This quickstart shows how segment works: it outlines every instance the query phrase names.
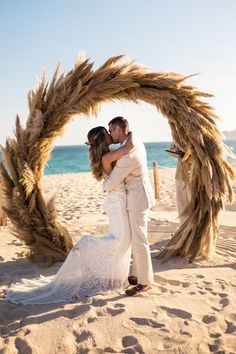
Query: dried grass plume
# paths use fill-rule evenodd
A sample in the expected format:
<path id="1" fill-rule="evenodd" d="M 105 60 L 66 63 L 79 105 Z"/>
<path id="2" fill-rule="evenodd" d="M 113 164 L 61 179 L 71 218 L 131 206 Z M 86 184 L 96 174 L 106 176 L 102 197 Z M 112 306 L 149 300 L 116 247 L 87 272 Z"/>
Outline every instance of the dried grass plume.
<path id="1" fill-rule="evenodd" d="M 53 199 L 46 202 L 43 195 L 41 183 L 44 167 L 50 156 L 55 138 L 63 134 L 65 126 L 77 115 L 85 115 L 96 114 L 101 103 L 117 100 L 142 101 L 154 105 L 168 121 L 175 143 L 184 149 L 189 148 L 192 152 L 191 190 L 192 196 L 188 219 L 175 234 L 161 254 L 165 259 L 173 255 L 188 256 L 191 260 L 200 255 L 207 257 L 218 236 L 218 215 L 225 199 L 232 200 L 231 182 L 235 173 L 225 158 L 226 148 L 216 124 L 216 116 L 212 107 L 204 100 L 212 95 L 200 91 L 191 85 L 187 85 L 183 76 L 175 73 L 153 72 L 133 61 L 125 61 L 121 55 L 109 59 L 100 67 L 95 70 L 87 58 L 80 57 L 72 70 L 65 75 L 59 75 L 59 65 L 50 83 L 46 82 L 45 70 L 36 90 L 30 91 L 28 97 L 29 113 L 25 128 L 21 126 L 19 117 L 16 118 L 15 137 L 8 139 L 2 151 L 7 169 L 1 163 L 1 171 L 6 199 L 5 211 L 12 222 L 15 235 L 28 245 L 31 258 L 44 258 L 50 263 L 64 260 L 73 245 L 71 238 L 65 227 L 57 221 Z"/>

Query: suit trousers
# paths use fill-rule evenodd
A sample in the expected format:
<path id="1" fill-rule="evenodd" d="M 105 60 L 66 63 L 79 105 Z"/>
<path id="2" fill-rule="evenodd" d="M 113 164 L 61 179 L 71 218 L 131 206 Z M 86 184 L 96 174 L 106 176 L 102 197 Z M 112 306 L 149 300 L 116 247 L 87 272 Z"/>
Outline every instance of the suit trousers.
<path id="1" fill-rule="evenodd" d="M 147 284 L 153 283 L 153 271 L 151 258 L 149 245 L 147 237 L 148 210 L 142 211 L 135 210 L 131 209 L 128 209 L 128 212 L 130 224 L 132 241 L 132 253 L 133 259 L 132 270 L 132 274 L 138 278 L 138 284 L 146 285 Z"/>

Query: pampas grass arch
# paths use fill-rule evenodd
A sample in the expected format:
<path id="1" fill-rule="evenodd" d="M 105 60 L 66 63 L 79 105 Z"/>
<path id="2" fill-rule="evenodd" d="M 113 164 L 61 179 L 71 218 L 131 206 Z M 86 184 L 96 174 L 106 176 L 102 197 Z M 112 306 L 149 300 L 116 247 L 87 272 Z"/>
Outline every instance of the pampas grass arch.
<path id="1" fill-rule="evenodd" d="M 192 153 L 191 187 L 192 197 L 189 216 L 186 222 L 179 228 L 160 255 L 167 259 L 173 255 L 188 256 L 191 260 L 200 255 L 207 256 L 218 235 L 218 215 L 223 206 L 223 198 L 232 201 L 231 182 L 235 173 L 225 158 L 225 146 L 215 122 L 216 117 L 212 108 L 199 98 L 212 96 L 198 90 L 194 87 L 185 83 L 186 78 L 179 74 L 174 73 L 152 72 L 146 68 L 132 61 L 121 61 L 123 55 L 109 58 L 98 70 L 93 70 L 93 64 L 87 59 L 80 57 L 75 66 L 68 74 L 58 77 L 59 65 L 50 83 L 46 84 L 45 71 L 36 91 L 30 91 L 28 96 L 29 114 L 25 129 L 21 126 L 19 117 L 16 117 L 15 138 L 9 138 L 2 150 L 7 169 L 1 164 L 1 171 L 6 199 L 6 212 L 11 221 L 14 234 L 29 247 L 31 259 L 45 258 L 50 264 L 56 261 L 63 261 L 73 245 L 71 238 L 66 229 L 57 221 L 53 199 L 45 201 L 42 191 L 41 181 L 44 167 L 50 156 L 54 139 L 63 134 L 64 127 L 78 114 L 88 115 L 97 113 L 100 103 L 116 100 L 142 101 L 154 105 L 168 120 L 175 143 L 184 149 L 190 148 Z"/>

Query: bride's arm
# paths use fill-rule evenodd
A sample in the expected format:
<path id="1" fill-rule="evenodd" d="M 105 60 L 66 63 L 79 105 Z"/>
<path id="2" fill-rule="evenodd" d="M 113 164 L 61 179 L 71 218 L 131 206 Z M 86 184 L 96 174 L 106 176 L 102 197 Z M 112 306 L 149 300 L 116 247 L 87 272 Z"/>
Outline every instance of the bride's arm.
<path id="1" fill-rule="evenodd" d="M 126 143 L 125 145 L 117 149 L 118 150 L 111 151 L 102 156 L 102 163 L 109 164 L 110 164 L 115 161 L 116 161 L 129 152 L 134 148 L 134 146 L 132 132 L 130 132 Z"/>
<path id="2" fill-rule="evenodd" d="M 112 164 L 130 151 L 134 148 L 132 133 L 130 131 L 129 136 L 125 145 L 117 149 L 118 150 L 111 151 L 102 156 L 102 167 L 104 172 L 108 175 L 111 173 L 113 167 Z"/>

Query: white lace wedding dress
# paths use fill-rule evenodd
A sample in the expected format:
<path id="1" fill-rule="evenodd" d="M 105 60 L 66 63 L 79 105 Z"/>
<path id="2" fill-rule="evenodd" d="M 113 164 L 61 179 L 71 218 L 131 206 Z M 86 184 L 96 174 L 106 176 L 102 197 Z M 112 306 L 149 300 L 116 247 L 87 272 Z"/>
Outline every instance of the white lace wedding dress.
<path id="1" fill-rule="evenodd" d="M 105 199 L 105 210 L 108 216 L 109 222 L 109 231 L 106 235 L 99 237 L 88 235 L 82 237 L 70 252 L 62 266 L 54 277 L 42 277 L 35 279 L 23 279 L 19 282 L 13 284 L 7 289 L 6 294 L 7 299 L 14 303 L 29 304 L 44 304 L 64 302 L 73 302 L 77 298 L 81 298 L 93 295 L 117 290 L 126 287 L 131 254 L 131 237 L 127 211 L 126 206 L 126 194 L 125 187 L 121 186 L 120 188 L 109 193 Z"/>

